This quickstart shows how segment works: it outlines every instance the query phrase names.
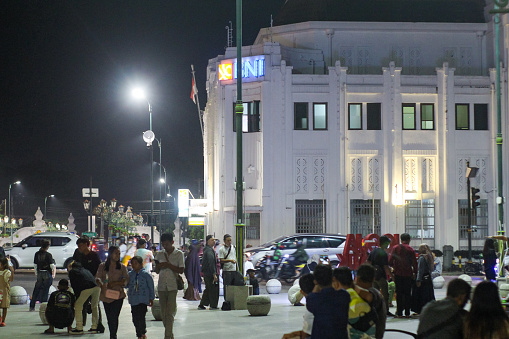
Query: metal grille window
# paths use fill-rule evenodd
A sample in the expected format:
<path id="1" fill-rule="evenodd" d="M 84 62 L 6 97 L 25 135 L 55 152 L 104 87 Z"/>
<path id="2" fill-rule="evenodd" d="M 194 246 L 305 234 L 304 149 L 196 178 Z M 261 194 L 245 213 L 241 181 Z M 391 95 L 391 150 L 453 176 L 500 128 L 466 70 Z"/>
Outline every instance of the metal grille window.
<path id="1" fill-rule="evenodd" d="M 296 233 L 322 233 L 326 232 L 326 200 L 296 200 Z"/>
<path id="2" fill-rule="evenodd" d="M 362 234 L 363 237 L 371 233 L 381 234 L 381 216 L 380 199 L 370 200 L 351 199 L 350 202 L 350 225 L 351 233 L 356 234 Z"/>
<path id="3" fill-rule="evenodd" d="M 423 199 L 421 205 L 421 200 L 405 200 L 405 231 L 410 234 L 412 238 L 434 239 L 435 211 L 434 199 Z"/>
<path id="4" fill-rule="evenodd" d="M 260 213 L 246 213 L 245 215 L 246 235 L 246 239 L 260 239 Z"/>
<path id="5" fill-rule="evenodd" d="M 472 239 L 483 239 L 490 234 L 488 234 L 488 203 L 486 199 L 481 199 L 480 201 L 481 205 L 472 212 Z M 458 199 L 458 212 L 459 234 L 460 239 L 468 239 L 468 199 Z"/>

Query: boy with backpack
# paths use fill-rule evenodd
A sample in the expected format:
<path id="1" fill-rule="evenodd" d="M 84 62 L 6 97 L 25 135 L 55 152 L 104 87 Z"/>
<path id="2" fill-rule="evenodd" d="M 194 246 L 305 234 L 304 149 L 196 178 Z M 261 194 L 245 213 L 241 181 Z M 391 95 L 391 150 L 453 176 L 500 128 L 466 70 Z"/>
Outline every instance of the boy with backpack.
<path id="1" fill-rule="evenodd" d="M 69 333 L 71 330 L 71 326 L 74 320 L 74 308 L 76 300 L 74 294 L 68 291 L 69 285 L 68 280 L 64 279 L 61 279 L 58 284 L 58 290 L 54 292 L 50 295 L 45 313 L 49 326 L 49 328 L 43 332 L 46 334 L 54 334 L 55 327 L 61 329 L 66 328 Z"/>

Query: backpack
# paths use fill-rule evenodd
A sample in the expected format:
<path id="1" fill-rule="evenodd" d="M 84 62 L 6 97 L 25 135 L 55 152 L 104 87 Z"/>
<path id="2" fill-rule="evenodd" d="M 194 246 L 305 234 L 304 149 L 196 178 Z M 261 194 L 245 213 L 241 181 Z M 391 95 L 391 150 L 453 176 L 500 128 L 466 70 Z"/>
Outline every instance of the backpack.
<path id="1" fill-rule="evenodd" d="M 359 317 L 357 321 L 354 323 L 350 323 L 351 326 L 355 329 L 359 331 L 364 332 L 368 331 L 370 329 L 375 327 L 378 320 L 378 315 L 374 306 L 375 305 L 373 305 L 368 313 L 366 313 Z"/>
<path id="2" fill-rule="evenodd" d="M 229 311 L 232 310 L 231 304 L 230 301 L 224 301 L 222 305 L 221 310 L 225 311 Z"/>

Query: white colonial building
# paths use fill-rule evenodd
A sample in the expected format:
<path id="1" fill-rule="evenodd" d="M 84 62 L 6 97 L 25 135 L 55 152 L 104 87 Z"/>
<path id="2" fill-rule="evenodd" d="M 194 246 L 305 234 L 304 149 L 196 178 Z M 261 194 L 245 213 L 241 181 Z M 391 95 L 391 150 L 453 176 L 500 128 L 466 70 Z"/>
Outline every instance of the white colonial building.
<path id="1" fill-rule="evenodd" d="M 495 139 L 497 130 L 493 25 L 491 14 L 476 1 L 449 1 L 459 5 L 474 2 L 478 12 L 465 19 L 460 12 L 451 10 L 441 22 L 418 22 L 411 18 L 405 22 L 397 22 L 330 20 L 331 6 L 309 14 L 311 21 L 305 20 L 306 4 L 333 3 L 328 1 L 289 1 L 284 6 L 277 26 L 262 29 L 252 45 L 243 47 L 244 148 L 243 152 L 244 196 L 248 243 L 255 245 L 285 234 L 308 232 L 380 234 L 407 232 L 439 249 L 446 245 L 464 249 L 467 245 L 467 184 L 465 175 L 468 162 L 480 170 L 471 185 L 480 189 L 481 204 L 474 216 L 473 247 L 480 248 L 486 235 L 496 233 L 498 223 L 497 210 L 497 155 Z M 210 60 L 207 71 L 208 98 L 204 116 L 205 196 L 211 205 L 206 220 L 207 233 L 234 233 L 235 210 L 236 142 L 234 128 L 234 104 L 236 100 L 235 47 Z M 508 96 L 506 68 L 502 68 L 502 86 L 503 135 L 508 136 L 506 105 Z M 502 63 L 507 64 L 505 29 L 505 17 L 502 26 Z M 507 149 L 504 144 L 504 171 L 508 174 Z M 509 176 L 504 175 L 504 192 L 508 191 Z M 326 21 L 319 19 L 320 13 L 328 15 Z"/>

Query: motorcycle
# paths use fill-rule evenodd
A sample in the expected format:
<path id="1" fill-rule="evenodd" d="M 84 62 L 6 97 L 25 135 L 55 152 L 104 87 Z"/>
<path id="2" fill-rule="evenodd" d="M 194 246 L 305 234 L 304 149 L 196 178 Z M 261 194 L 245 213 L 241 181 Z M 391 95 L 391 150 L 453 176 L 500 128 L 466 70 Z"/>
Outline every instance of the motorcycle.
<path id="1" fill-rule="evenodd" d="M 271 260 L 271 256 L 267 255 L 265 255 L 262 259 L 257 262 L 254 267 L 255 269 L 255 277 L 259 279 L 267 281 L 274 278 L 276 274 L 277 269 L 279 265 L 279 261 L 275 261 Z"/>
<path id="2" fill-rule="evenodd" d="M 287 283 L 293 283 L 297 279 L 298 279 L 305 274 L 310 273 L 310 270 L 306 262 L 299 263 L 295 264 L 295 258 L 290 255 L 285 255 L 282 257 L 282 261 L 277 270 L 275 277 L 275 279 L 283 280 Z"/>

